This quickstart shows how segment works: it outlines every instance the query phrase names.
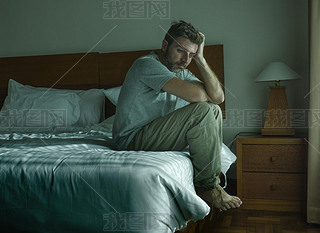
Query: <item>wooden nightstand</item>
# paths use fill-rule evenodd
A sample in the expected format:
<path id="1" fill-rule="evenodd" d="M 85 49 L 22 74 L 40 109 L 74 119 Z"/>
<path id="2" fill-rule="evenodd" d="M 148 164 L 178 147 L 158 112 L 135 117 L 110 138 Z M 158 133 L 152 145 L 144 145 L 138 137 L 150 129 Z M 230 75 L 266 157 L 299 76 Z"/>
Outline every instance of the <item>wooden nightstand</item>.
<path id="1" fill-rule="evenodd" d="M 305 140 L 301 138 L 259 137 L 261 138 L 237 138 L 237 195 L 243 200 L 242 208 L 249 209 L 268 210 L 291 211 L 303 211 L 306 205 L 307 175 L 307 144 Z"/>

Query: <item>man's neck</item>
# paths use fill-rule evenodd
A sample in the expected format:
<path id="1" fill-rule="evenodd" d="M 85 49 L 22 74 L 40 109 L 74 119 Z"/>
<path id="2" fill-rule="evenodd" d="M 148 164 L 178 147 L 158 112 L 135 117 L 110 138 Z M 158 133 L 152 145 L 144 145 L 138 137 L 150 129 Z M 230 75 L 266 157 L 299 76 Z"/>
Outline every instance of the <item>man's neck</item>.
<path id="1" fill-rule="evenodd" d="M 160 62 L 164 65 L 165 65 L 165 63 L 163 57 L 163 52 L 161 51 L 157 52 L 155 52 Z"/>

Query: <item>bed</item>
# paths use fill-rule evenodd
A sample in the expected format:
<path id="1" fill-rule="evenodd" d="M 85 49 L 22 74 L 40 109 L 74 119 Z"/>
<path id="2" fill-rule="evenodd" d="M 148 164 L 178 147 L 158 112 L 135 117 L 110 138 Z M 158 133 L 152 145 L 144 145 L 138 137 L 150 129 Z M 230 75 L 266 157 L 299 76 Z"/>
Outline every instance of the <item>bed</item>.
<path id="1" fill-rule="evenodd" d="M 147 50 L 126 52 L 69 54 L 0 58 L 0 139 L 0 229 L 5 229 L 9 232 L 140 232 L 174 232 L 184 228 L 190 220 L 197 221 L 203 219 L 210 211 L 209 206 L 196 194 L 193 184 L 193 169 L 187 151 L 148 152 L 144 151 L 117 151 L 113 149 L 112 138 L 112 127 L 118 94 L 127 71 L 135 59 L 151 51 Z M 223 45 L 218 45 L 205 46 L 205 55 L 210 65 L 223 80 Z M 227 147 L 223 144 L 222 159 L 222 174 L 225 174 L 236 158 Z M 197 75 L 195 64 L 190 64 L 190 70 Z M 224 111 L 224 103 L 220 106 Z"/>

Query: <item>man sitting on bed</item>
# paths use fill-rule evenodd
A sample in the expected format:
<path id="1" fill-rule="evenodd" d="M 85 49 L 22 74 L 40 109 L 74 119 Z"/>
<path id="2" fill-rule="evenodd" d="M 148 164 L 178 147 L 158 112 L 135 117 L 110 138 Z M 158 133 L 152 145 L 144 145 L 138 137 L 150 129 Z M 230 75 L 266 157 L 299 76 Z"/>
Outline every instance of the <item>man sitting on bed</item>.
<path id="1" fill-rule="evenodd" d="M 113 137 L 118 149 L 123 150 L 166 151 L 170 150 L 179 151 L 189 146 L 190 155 L 194 170 L 194 184 L 198 190 L 208 190 L 204 193 L 210 193 L 209 198 L 215 207 L 224 210 L 241 206 L 241 200 L 237 197 L 227 194 L 219 184 L 220 180 L 221 164 L 220 155 L 222 144 L 222 115 L 218 104 L 224 101 L 224 94 L 219 81 L 217 77 L 207 64 L 203 54 L 205 36 L 188 23 L 181 21 L 172 25 L 162 42 L 162 47 L 160 53 L 153 52 L 146 56 L 137 59 L 127 73 L 118 101 L 113 132 Z M 186 68 L 193 58 L 202 76 L 197 78 Z M 177 97 L 191 103 L 184 107 L 176 110 Z"/>

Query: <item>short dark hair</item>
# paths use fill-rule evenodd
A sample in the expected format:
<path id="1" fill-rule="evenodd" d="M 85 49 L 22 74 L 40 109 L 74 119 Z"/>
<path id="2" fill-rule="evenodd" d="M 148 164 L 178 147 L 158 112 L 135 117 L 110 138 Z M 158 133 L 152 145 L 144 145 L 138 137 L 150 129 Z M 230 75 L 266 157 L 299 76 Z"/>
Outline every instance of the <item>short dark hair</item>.
<path id="1" fill-rule="evenodd" d="M 195 29 L 191 23 L 188 23 L 182 20 L 178 21 L 180 22 L 173 22 L 164 39 L 168 42 L 168 46 L 169 46 L 175 41 L 179 38 L 182 37 L 189 39 L 191 42 L 196 44 L 199 45 L 201 44 L 203 40 L 198 30 Z"/>

